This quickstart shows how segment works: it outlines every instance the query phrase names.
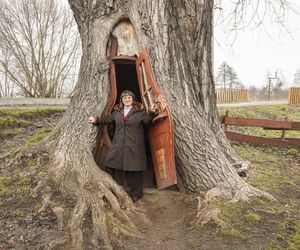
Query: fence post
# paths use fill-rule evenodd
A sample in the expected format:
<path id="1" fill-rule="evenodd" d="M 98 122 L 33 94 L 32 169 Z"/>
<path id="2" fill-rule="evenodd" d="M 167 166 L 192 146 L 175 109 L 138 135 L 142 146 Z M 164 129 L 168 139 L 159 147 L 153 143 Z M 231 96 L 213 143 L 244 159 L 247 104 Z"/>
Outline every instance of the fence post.
<path id="1" fill-rule="evenodd" d="M 227 118 L 229 115 L 229 110 L 226 110 L 225 116 L 224 119 L 224 131 L 227 131 L 226 116 Z"/>
<path id="2" fill-rule="evenodd" d="M 282 129 L 282 133 L 281 138 L 284 142 L 285 139 L 286 129 Z M 283 119 L 286 121 L 288 121 L 288 118 L 286 117 Z"/>

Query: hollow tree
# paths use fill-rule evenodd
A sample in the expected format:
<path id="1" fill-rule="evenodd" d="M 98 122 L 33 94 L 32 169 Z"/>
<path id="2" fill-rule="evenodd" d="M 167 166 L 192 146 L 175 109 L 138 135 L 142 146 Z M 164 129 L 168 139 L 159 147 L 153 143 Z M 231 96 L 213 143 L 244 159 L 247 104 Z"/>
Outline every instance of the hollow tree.
<path id="1" fill-rule="evenodd" d="M 213 0 L 173 1 L 143 1 L 139 0 L 125 1 L 117 0 L 111 1 L 69 0 L 80 33 L 83 51 L 79 78 L 68 108 L 63 119 L 49 138 L 46 144 L 51 160 L 49 167 L 50 176 L 64 194 L 74 197 L 76 202 L 66 228 L 69 233 L 55 243 L 60 243 L 70 237 L 74 246 L 80 249 L 86 239 L 97 247 L 111 248 L 105 222 L 106 211 L 111 211 L 112 217 L 122 223 L 121 232 L 125 234 L 131 234 L 129 229 L 132 222 L 132 215 L 141 213 L 134 206 L 124 190 L 96 165 L 93 154 L 98 129 L 87 122 L 88 117 L 93 114 L 102 115 L 108 100 L 110 92 L 109 69 L 107 58 L 107 46 L 113 29 L 122 20 L 129 20 L 136 32 L 138 51 L 147 48 L 150 53 L 154 74 L 172 111 L 174 126 L 176 167 L 181 191 L 198 194 L 206 192 L 206 199 L 219 195 L 235 200 L 246 200 L 253 195 L 267 195 L 246 183 L 237 173 L 235 167 L 242 162 L 238 155 L 233 150 L 225 137 L 218 120 L 212 68 L 212 28 Z M 88 214 L 90 215 L 93 233 L 89 235 L 89 240 L 84 238 L 82 220 Z M 65 213 L 57 206 L 52 209 L 59 216 Z M 47 199 L 49 205 L 50 194 Z"/>

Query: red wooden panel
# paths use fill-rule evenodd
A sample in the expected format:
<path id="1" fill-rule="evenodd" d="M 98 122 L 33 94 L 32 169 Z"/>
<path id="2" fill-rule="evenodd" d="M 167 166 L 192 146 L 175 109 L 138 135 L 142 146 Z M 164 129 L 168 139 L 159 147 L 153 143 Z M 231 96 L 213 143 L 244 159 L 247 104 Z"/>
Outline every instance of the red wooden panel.
<path id="1" fill-rule="evenodd" d="M 99 130 L 96 141 L 96 147 L 94 151 L 94 155 L 97 165 L 103 169 L 104 169 L 103 163 L 105 160 L 108 152 L 111 146 L 111 141 L 108 134 L 107 125 L 103 125 Z M 115 63 L 112 61 L 110 61 L 110 82 L 111 88 L 110 99 L 109 99 L 104 111 L 104 115 L 108 115 L 111 111 L 112 110 L 116 100 L 117 94 L 116 74 Z M 117 52 L 117 48 L 118 46 L 117 41 L 114 37 L 112 40 L 111 51 L 111 58 L 115 58 L 115 56 Z"/>
<path id="2" fill-rule="evenodd" d="M 103 125 L 99 130 L 97 137 L 97 141 L 95 151 L 95 160 L 98 166 L 99 166 L 104 169 L 103 162 L 105 161 L 106 157 L 107 154 L 111 146 L 111 141 L 108 134 L 107 125 Z M 111 93 L 110 98 L 104 112 L 104 115 L 108 115 L 111 111 L 113 108 L 117 95 L 116 81 L 115 68 L 115 64 L 112 62 L 110 62 L 110 75 L 111 89 Z"/>
<path id="3" fill-rule="evenodd" d="M 300 130 L 300 122 L 292 122 L 292 129 L 295 130 Z"/>
<path id="4" fill-rule="evenodd" d="M 227 125 L 246 126 L 251 126 L 268 128 L 272 128 L 287 129 L 291 129 L 292 127 L 292 122 L 288 121 L 278 121 L 262 119 L 243 118 L 225 117 L 225 119 L 224 123 Z"/>
<path id="5" fill-rule="evenodd" d="M 284 140 L 280 139 L 271 138 L 267 138 L 255 136 L 242 134 L 230 131 L 225 131 L 226 137 L 230 140 L 242 142 L 246 142 L 256 144 L 265 144 L 277 146 L 282 147 L 287 147 L 293 145 L 300 145 L 300 139 L 291 139 L 289 138 Z"/>
<path id="6" fill-rule="evenodd" d="M 300 138 L 286 138 L 285 140 L 289 142 L 290 145 L 300 146 Z"/>
<path id="7" fill-rule="evenodd" d="M 151 102 L 152 103 L 158 101 L 160 102 L 160 115 L 154 119 L 149 134 L 152 157 L 158 189 L 166 188 L 177 183 L 174 155 L 174 147 L 173 124 L 170 110 L 165 101 L 165 99 L 160 89 L 155 80 L 149 55 L 146 49 L 143 50 L 136 62 L 136 66 L 140 89 L 141 96 L 143 97 L 143 103 L 148 109 Z M 151 95 L 146 93 L 151 90 Z M 154 100 L 150 100 L 153 98 L 154 96 Z"/>

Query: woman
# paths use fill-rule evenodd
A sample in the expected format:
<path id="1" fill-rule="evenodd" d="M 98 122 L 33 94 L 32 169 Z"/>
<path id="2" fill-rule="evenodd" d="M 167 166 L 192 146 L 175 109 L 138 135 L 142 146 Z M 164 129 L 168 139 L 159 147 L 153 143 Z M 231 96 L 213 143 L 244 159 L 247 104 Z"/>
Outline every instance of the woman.
<path id="1" fill-rule="evenodd" d="M 115 122 L 116 126 L 111 148 L 108 153 L 104 165 L 106 170 L 114 179 L 115 172 L 117 169 L 125 171 L 125 173 L 130 190 L 129 194 L 134 202 L 141 198 L 143 194 L 143 171 L 145 171 L 147 166 L 146 161 L 145 136 L 143 124 L 147 124 L 151 122 L 154 116 L 158 114 L 158 111 L 155 104 L 148 114 L 141 103 L 135 102 L 134 94 L 128 90 L 124 90 L 121 95 L 119 104 L 114 107 L 114 111 L 109 115 L 101 118 L 97 117 L 90 117 L 88 122 L 95 125 L 102 124 L 109 124 Z"/>

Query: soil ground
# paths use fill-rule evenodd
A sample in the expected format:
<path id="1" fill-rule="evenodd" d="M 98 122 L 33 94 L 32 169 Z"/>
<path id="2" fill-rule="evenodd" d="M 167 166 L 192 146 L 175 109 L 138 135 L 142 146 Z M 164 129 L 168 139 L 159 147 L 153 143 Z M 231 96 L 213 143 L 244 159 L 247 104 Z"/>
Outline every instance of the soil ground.
<path id="1" fill-rule="evenodd" d="M 221 199 L 216 199 L 212 204 L 222 210 L 218 217 L 228 224 L 223 229 L 213 223 L 209 223 L 201 227 L 194 224 L 195 220 L 197 201 L 193 195 L 182 194 L 173 189 L 159 191 L 155 189 L 147 189 L 143 198 L 135 204 L 139 208 L 145 210 L 145 215 L 152 222 L 145 227 L 137 223 L 137 229 L 143 234 L 141 239 L 125 238 L 117 234 L 118 225 L 111 222 L 108 215 L 106 221 L 112 240 L 114 249 L 203 249 L 217 250 L 222 249 L 286 249 L 295 250 L 300 249 L 300 149 L 295 147 L 284 149 L 273 147 L 231 143 L 243 159 L 251 161 L 252 168 L 245 180 L 257 187 L 270 193 L 278 200 L 273 202 L 262 198 L 254 198 L 248 203 L 229 203 Z M 46 249 L 49 242 L 61 235 L 62 231 L 58 230 L 56 219 L 53 213 L 49 212 L 38 213 L 41 203 L 41 198 L 33 196 L 33 189 L 46 172 L 45 164 L 47 157 L 28 154 L 21 159 L 14 159 L 9 155 L 0 161 L 0 249 Z M 1 137 L 0 154 L 3 155 L 10 150 L 35 143 L 47 135 L 62 116 L 64 109 L 39 108 L 35 109 L 31 108 L 21 110 L 15 109 L 0 110 Z M 281 112 L 287 114 L 294 120 L 300 121 L 300 106 L 291 108 L 286 105 L 271 108 L 247 110 L 243 108 L 232 111 L 244 115 L 251 111 L 252 116 L 268 118 L 278 116 Z M 66 209 L 73 207 L 72 200 L 64 200 Z M 88 243 L 85 248 L 90 248 Z"/>

